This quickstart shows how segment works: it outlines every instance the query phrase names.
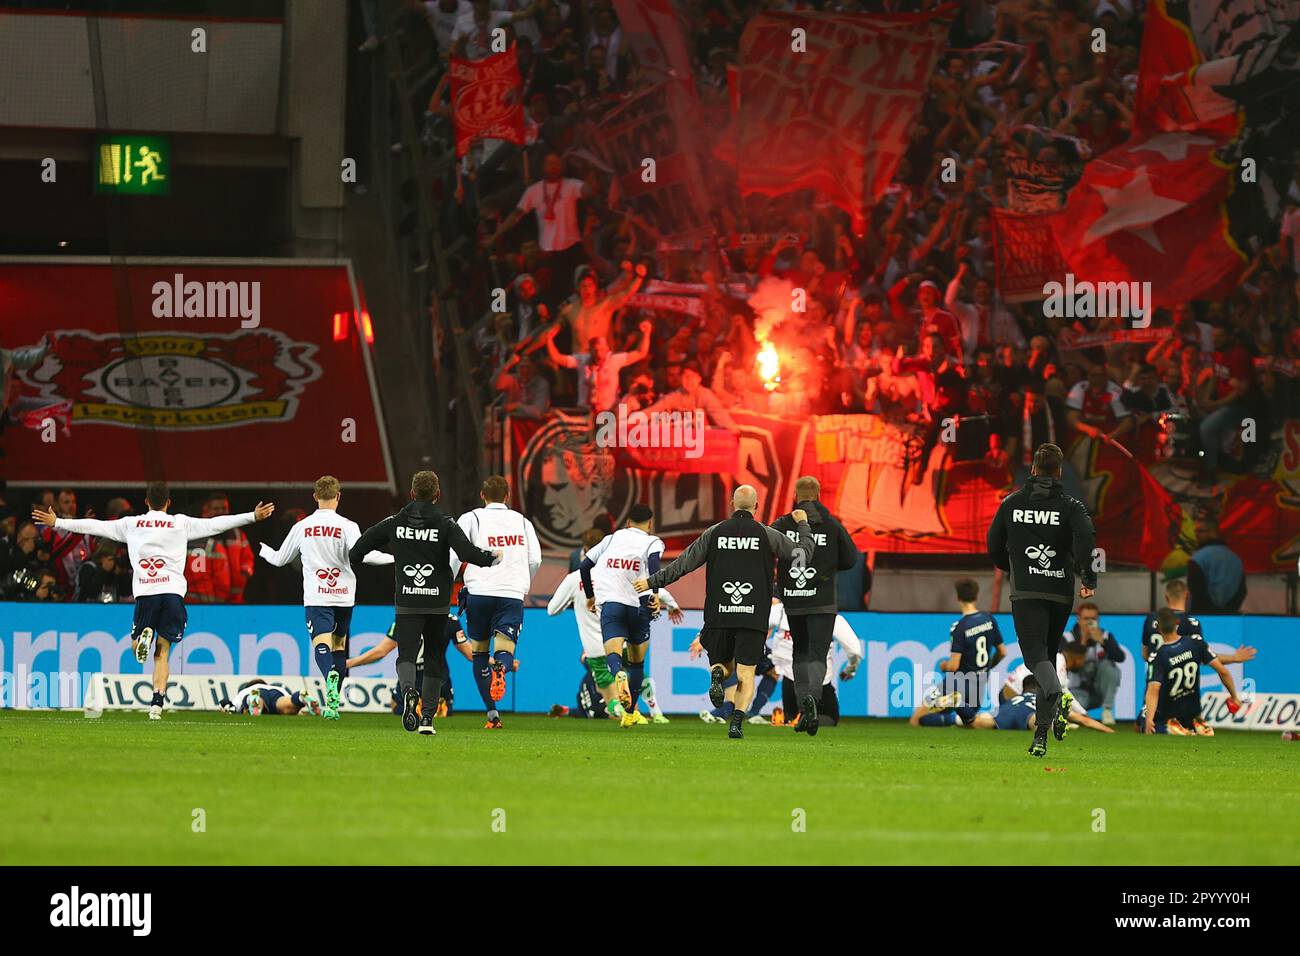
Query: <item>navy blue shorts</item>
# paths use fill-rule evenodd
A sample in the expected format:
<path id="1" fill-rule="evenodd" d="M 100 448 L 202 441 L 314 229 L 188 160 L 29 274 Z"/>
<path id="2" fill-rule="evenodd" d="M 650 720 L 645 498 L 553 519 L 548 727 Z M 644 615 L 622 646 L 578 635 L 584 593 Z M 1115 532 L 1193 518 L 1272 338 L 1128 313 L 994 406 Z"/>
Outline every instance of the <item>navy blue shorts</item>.
<path id="1" fill-rule="evenodd" d="M 471 595 L 469 595 L 465 622 L 467 635 L 471 641 L 484 642 L 499 634 L 513 642 L 518 642 L 523 624 L 523 603 L 522 599 L 493 596 Z"/>
<path id="2" fill-rule="evenodd" d="M 169 593 L 136 597 L 132 633 L 133 638 L 144 627 L 152 628 L 156 637 L 161 637 L 173 643 L 179 642 L 183 637 L 187 619 L 187 610 L 183 597 L 176 594 Z"/>
<path id="3" fill-rule="evenodd" d="M 603 641 L 622 638 L 632 645 L 639 645 L 648 641 L 651 616 L 649 608 L 644 605 L 633 607 L 622 603 L 610 601 L 600 605 L 600 621 Z"/>
<path id="4" fill-rule="evenodd" d="M 278 714 L 276 707 L 278 700 L 286 693 L 280 689 L 269 687 L 263 687 L 257 690 L 265 705 L 263 714 Z"/>
<path id="5" fill-rule="evenodd" d="M 305 611 L 307 629 L 310 636 L 334 634 L 336 638 L 348 638 L 354 608 L 342 606 L 306 606 Z"/>
<path id="6" fill-rule="evenodd" d="M 996 728 L 1000 730 L 1028 730 L 1028 719 L 1036 713 L 1036 708 L 1030 706 L 1026 703 L 1013 704 L 1005 701 L 999 708 L 994 718 Z"/>
<path id="7" fill-rule="evenodd" d="M 928 713 L 921 716 L 918 722 L 920 726 L 932 727 L 931 726 L 941 727 L 954 726 L 957 722 L 957 716 L 954 710 L 950 709 L 933 713 Z"/>

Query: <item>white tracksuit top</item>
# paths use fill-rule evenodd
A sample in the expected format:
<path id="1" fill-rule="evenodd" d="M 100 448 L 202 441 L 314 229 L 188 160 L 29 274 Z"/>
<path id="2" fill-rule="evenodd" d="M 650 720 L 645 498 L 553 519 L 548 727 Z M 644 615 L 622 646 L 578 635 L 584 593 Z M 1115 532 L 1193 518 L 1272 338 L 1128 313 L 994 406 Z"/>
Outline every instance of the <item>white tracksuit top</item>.
<path id="1" fill-rule="evenodd" d="M 540 544 L 531 521 L 502 503 L 494 503 L 465 513 L 457 522 L 473 545 L 488 551 L 502 551 L 501 562 L 489 567 L 465 565 L 463 581 L 470 595 L 524 599 L 530 591 L 532 577 L 541 566 Z M 452 551 L 451 566 L 453 578 L 463 564 Z"/>
<path id="2" fill-rule="evenodd" d="M 106 538 L 126 544 L 134 573 L 133 594 L 137 598 L 161 594 L 187 595 L 187 582 L 184 574 L 188 542 L 205 539 L 256 522 L 254 512 L 201 518 L 152 510 L 142 516 L 127 516 L 112 520 L 57 518 L 56 529 Z"/>

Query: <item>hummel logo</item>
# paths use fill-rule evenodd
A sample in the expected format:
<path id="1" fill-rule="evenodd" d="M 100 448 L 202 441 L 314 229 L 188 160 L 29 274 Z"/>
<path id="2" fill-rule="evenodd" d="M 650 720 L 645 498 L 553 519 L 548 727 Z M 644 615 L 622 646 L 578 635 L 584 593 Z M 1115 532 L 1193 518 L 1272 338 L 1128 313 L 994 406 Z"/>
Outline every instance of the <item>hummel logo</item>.
<path id="1" fill-rule="evenodd" d="M 729 595 L 732 604 L 740 604 L 746 595 L 752 591 L 753 585 L 747 582 L 727 582 L 722 585 L 722 590 Z"/>
<path id="2" fill-rule="evenodd" d="M 140 568 L 145 571 L 149 577 L 155 577 L 163 567 L 165 563 L 163 559 L 159 557 L 143 558 L 138 563 Z"/>
<path id="3" fill-rule="evenodd" d="M 793 578 L 796 587 L 803 588 L 808 581 L 816 575 L 816 569 L 813 567 L 807 567 L 793 563 L 789 571 L 789 576 Z"/>
<path id="4" fill-rule="evenodd" d="M 1036 560 L 1039 565 L 1044 568 L 1050 567 L 1052 558 L 1057 554 L 1053 549 L 1046 545 L 1041 544 L 1039 545 L 1026 548 L 1025 554 L 1032 561 Z"/>
<path id="5" fill-rule="evenodd" d="M 340 569 L 336 567 L 321 568 L 316 571 L 318 579 L 324 581 L 328 587 L 334 587 L 341 573 Z"/>
<path id="6" fill-rule="evenodd" d="M 403 569 L 406 574 L 413 577 L 414 584 L 418 587 L 425 584 L 427 578 L 432 574 L 434 567 L 431 563 L 419 566 L 407 565 Z"/>

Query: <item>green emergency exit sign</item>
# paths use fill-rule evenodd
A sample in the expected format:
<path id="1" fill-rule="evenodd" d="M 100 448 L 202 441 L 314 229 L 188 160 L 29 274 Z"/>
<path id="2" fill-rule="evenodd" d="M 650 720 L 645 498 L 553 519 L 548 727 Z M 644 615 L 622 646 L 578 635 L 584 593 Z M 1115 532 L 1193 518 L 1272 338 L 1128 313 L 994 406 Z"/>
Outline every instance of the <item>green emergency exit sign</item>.
<path id="1" fill-rule="evenodd" d="M 96 193 L 144 195 L 164 195 L 169 192 L 172 171 L 169 141 L 155 137 L 107 136 L 97 138 L 95 145 Z"/>

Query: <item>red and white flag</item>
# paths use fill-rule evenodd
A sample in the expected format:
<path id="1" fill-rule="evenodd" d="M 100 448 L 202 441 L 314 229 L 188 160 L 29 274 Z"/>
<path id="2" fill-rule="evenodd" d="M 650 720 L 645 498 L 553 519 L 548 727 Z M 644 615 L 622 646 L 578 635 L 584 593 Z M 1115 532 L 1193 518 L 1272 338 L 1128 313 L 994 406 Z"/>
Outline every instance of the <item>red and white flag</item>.
<path id="1" fill-rule="evenodd" d="M 672 78 L 680 82 L 685 90 L 693 94 L 695 89 L 686 32 L 672 0 L 613 0 L 621 31 L 638 64 L 653 77 Z"/>
<path id="2" fill-rule="evenodd" d="M 1227 159 L 1244 130 L 1242 104 L 1222 94 L 1210 78 L 1224 72 L 1235 60 L 1206 60 L 1194 26 L 1210 29 L 1181 7 L 1173 14 L 1165 0 L 1152 0 L 1145 22 L 1132 134 L 1129 141 L 1088 163 L 1059 219 L 1058 238 L 1062 255 L 1077 278 L 1093 281 L 1150 281 L 1154 306 L 1161 306 L 1229 294 L 1249 259 L 1238 239 L 1260 231 L 1253 206 L 1232 211 L 1234 183 L 1244 192 L 1257 188 L 1236 183 L 1239 167 Z M 1235 13 L 1224 22 L 1247 24 L 1259 11 L 1244 8 L 1239 18 Z"/>
<path id="3" fill-rule="evenodd" d="M 888 186 L 908 146 L 909 134 L 948 31 L 948 7 L 930 13 L 913 15 L 823 14 L 814 18 L 798 14 L 769 13 L 751 19 L 742 36 L 738 113 L 717 146 L 719 157 L 736 165 L 741 192 L 776 195 L 809 188 L 856 217 L 863 217 Z"/>
<path id="4" fill-rule="evenodd" d="M 1058 215 L 1056 233 L 1062 254 L 1074 276 L 1092 282 L 1151 282 L 1152 305 L 1158 307 L 1228 294 L 1245 260 L 1229 241 L 1223 207 L 1230 188 L 1233 171 L 1215 160 L 1216 139 L 1198 132 L 1159 133 L 1142 140 L 1132 140 L 1088 164 L 1079 183 L 1072 189 L 1066 209 Z"/>
<path id="5" fill-rule="evenodd" d="M 522 100 L 522 83 L 518 67 L 516 48 L 512 45 L 504 52 L 479 60 L 451 57 L 451 72 L 453 118 L 456 134 L 456 156 L 465 156 L 473 142 L 487 138 L 498 139 L 521 145 L 526 142 L 525 115 Z"/>

